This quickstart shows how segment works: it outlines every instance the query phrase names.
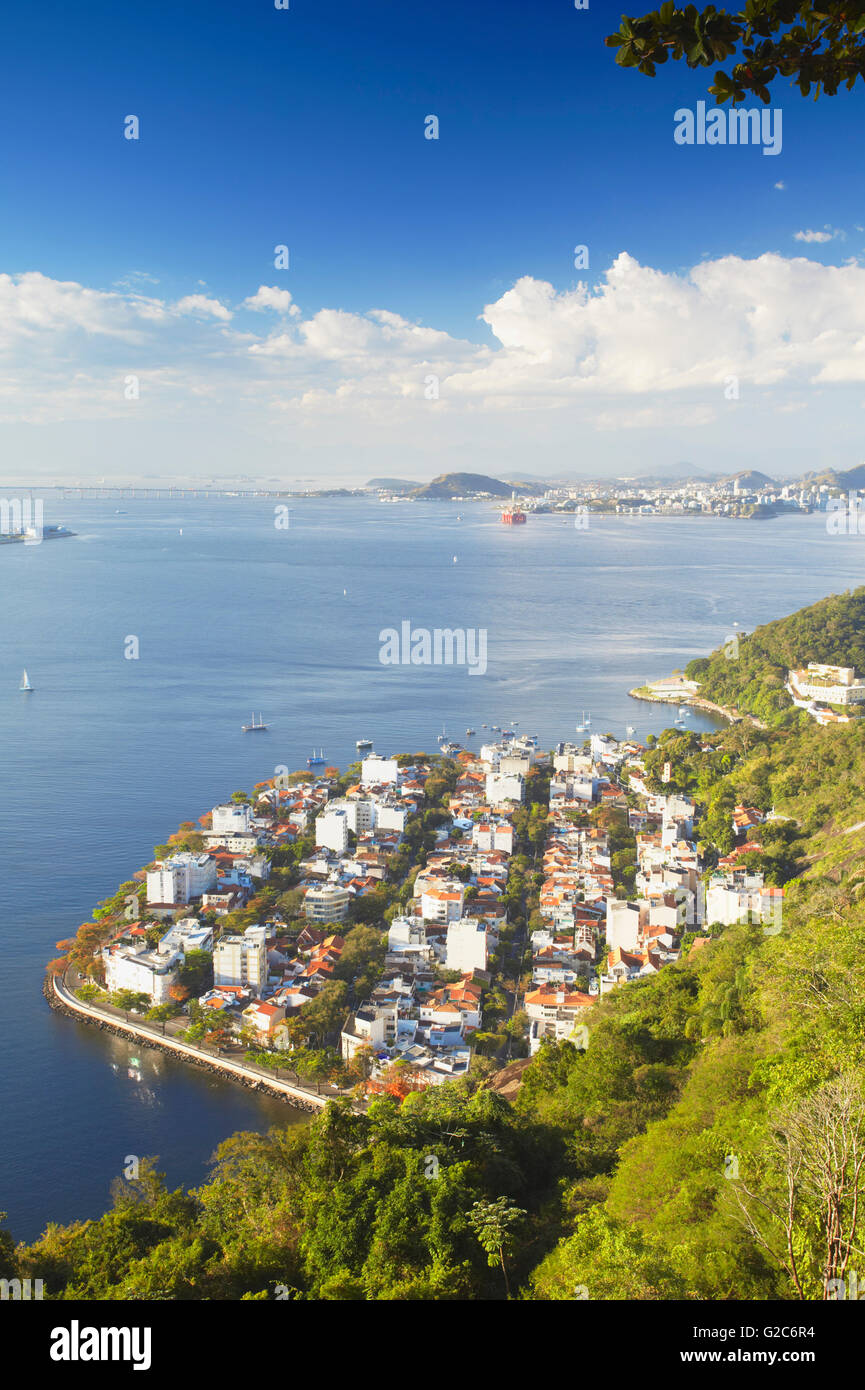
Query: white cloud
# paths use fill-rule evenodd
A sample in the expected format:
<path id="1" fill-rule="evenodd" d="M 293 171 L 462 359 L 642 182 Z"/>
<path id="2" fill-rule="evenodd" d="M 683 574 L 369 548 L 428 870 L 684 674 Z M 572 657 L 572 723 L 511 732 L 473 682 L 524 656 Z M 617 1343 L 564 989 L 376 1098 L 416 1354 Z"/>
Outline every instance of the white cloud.
<path id="1" fill-rule="evenodd" d="M 231 320 L 232 312 L 218 300 L 201 294 L 187 295 L 179 300 L 174 307 L 178 313 L 209 317 L 226 322 Z"/>
<path id="2" fill-rule="evenodd" d="M 826 243 L 840 236 L 843 240 L 844 233 L 827 225 L 821 230 L 801 230 L 794 233 L 794 239 L 800 242 L 809 243 Z"/>
<path id="3" fill-rule="evenodd" d="M 786 188 L 786 184 L 782 181 L 778 181 L 772 186 L 777 190 L 783 190 Z"/>
<path id="4" fill-rule="evenodd" d="M 241 306 L 280 315 L 272 330 L 236 331 L 230 310 L 216 298 L 192 293 L 174 304 L 136 292 L 103 291 L 33 273 L 0 276 L 0 403 L 4 419 L 50 420 L 127 417 L 121 383 L 128 372 L 142 377 L 141 408 L 171 416 L 205 402 L 215 429 L 232 413 L 261 422 L 274 410 L 283 418 L 326 431 L 328 415 L 384 423 L 413 440 L 432 418 L 465 417 L 467 430 L 484 430 L 480 417 L 505 431 L 505 419 L 547 417 L 604 429 L 704 429 L 717 414 L 724 416 L 723 382 L 732 374 L 757 392 L 784 386 L 786 396 L 865 380 L 865 269 L 852 262 L 837 267 L 771 253 L 749 260 L 734 256 L 705 260 L 680 275 L 642 265 L 623 251 L 593 289 L 581 284 L 561 292 L 547 282 L 524 275 L 480 314 L 493 342 L 472 342 L 380 307 L 363 314 L 325 307 L 304 319 L 288 291 L 261 285 Z M 430 375 L 439 378 L 439 396 L 432 406 L 424 394 Z"/>
<path id="5" fill-rule="evenodd" d="M 284 289 L 261 285 L 255 295 L 249 297 L 242 302 L 241 307 L 255 311 L 262 311 L 271 310 L 281 314 L 296 317 L 300 315 L 300 309 L 293 301 L 291 293 Z"/>

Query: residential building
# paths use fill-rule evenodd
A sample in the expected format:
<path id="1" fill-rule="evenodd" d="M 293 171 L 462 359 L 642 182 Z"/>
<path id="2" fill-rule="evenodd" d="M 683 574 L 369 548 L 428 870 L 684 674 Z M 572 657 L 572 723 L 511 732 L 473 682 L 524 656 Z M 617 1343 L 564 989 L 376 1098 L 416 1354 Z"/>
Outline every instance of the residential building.
<path id="1" fill-rule="evenodd" d="M 217 876 L 216 863 L 210 855 L 185 852 L 157 862 L 153 870 L 148 870 L 146 879 L 148 906 L 172 906 L 183 905 L 216 887 Z"/>
<path id="2" fill-rule="evenodd" d="M 312 885 L 305 890 L 304 909 L 306 917 L 312 921 L 326 923 L 343 921 L 347 917 L 349 905 L 352 899 L 351 891 L 333 882 L 326 882 L 319 885 Z"/>
<path id="3" fill-rule="evenodd" d="M 242 935 L 228 935 L 219 939 L 214 948 L 214 986 L 233 985 L 247 987 L 257 996 L 262 994 L 267 984 L 267 964 L 266 931 L 265 926 L 249 926 Z"/>
<path id="4" fill-rule="evenodd" d="M 469 975 L 476 970 L 487 970 L 487 931 L 486 924 L 473 917 L 467 917 L 450 921 L 447 932 L 446 966 L 448 970 L 456 970 Z"/>
<path id="5" fill-rule="evenodd" d="M 251 829 L 252 809 L 247 803 L 231 803 L 214 807 L 211 814 L 211 833 L 234 835 L 238 834 L 247 835 Z"/>
<path id="6" fill-rule="evenodd" d="M 316 845 L 330 849 L 340 855 L 348 849 L 349 826 L 347 813 L 345 809 L 327 807 L 316 819 Z"/>
<path id="7" fill-rule="evenodd" d="M 111 994 L 123 990 L 129 990 L 147 995 L 153 1005 L 159 1005 L 169 1001 L 169 991 L 177 981 L 177 968 L 183 958 L 177 953 L 166 954 L 149 949 L 144 941 L 131 945 L 108 945 L 102 951 L 105 968 L 106 988 Z"/>
<path id="8" fill-rule="evenodd" d="M 392 785 L 398 781 L 399 772 L 397 760 L 382 758 L 374 752 L 361 760 L 361 781 L 364 786 L 377 785 Z"/>

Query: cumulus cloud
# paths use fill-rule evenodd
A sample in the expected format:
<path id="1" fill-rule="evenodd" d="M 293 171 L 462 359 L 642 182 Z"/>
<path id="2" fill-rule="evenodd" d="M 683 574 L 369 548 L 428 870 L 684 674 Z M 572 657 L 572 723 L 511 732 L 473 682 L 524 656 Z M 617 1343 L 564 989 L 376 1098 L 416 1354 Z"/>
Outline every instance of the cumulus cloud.
<path id="1" fill-rule="evenodd" d="M 242 301 L 241 308 L 257 311 L 273 311 L 280 314 L 295 317 L 299 316 L 301 311 L 293 301 L 292 295 L 288 290 L 261 285 L 255 294 Z"/>
<path id="2" fill-rule="evenodd" d="M 97 418 L 126 409 L 118 384 L 129 371 L 142 376 L 142 400 L 175 411 L 205 400 L 209 410 L 279 411 L 287 417 L 317 421 L 330 412 L 408 422 L 433 399 L 439 415 L 513 415 L 540 412 L 576 412 L 600 428 L 705 427 L 713 419 L 729 375 L 760 390 L 784 386 L 795 391 L 865 381 L 865 269 L 852 262 L 837 267 L 771 253 L 750 260 L 734 256 L 702 261 L 683 274 L 657 270 L 622 252 L 593 288 L 581 283 L 564 290 L 528 275 L 519 279 L 478 315 L 491 340 L 476 343 L 379 307 L 361 314 L 327 306 L 304 318 L 288 291 L 261 285 L 240 307 L 279 315 L 277 322 L 253 332 L 235 329 L 230 308 L 208 294 L 190 294 L 172 303 L 136 291 L 99 290 L 33 273 L 0 276 L 0 392 L 5 418 Z"/>
<path id="3" fill-rule="evenodd" d="M 201 294 L 187 295 L 179 300 L 174 307 L 178 313 L 209 317 L 226 322 L 232 318 L 232 312 L 218 300 Z"/>

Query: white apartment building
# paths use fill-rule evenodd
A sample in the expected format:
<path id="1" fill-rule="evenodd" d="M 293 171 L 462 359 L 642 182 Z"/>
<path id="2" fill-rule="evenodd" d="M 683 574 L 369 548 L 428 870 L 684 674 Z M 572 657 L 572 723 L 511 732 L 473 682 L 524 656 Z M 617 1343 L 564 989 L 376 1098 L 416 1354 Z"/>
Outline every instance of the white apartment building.
<path id="1" fill-rule="evenodd" d="M 445 883 L 440 880 L 433 883 L 422 892 L 420 905 L 422 918 L 426 921 L 449 923 L 462 917 L 464 902 L 464 885 L 456 879 Z"/>
<path id="2" fill-rule="evenodd" d="M 524 1006 L 530 1021 L 529 1044 L 530 1055 L 536 1055 L 545 1036 L 558 1041 L 570 1039 L 579 1046 L 586 1047 L 586 1040 L 580 1033 L 584 1012 L 594 1004 L 594 998 L 581 992 L 551 984 L 542 984 L 525 995 Z"/>
<path id="3" fill-rule="evenodd" d="M 229 803 L 212 808 L 211 816 L 211 829 L 213 833 L 228 834 L 248 834 L 251 828 L 252 810 L 248 804 L 241 804 Z"/>
<path id="4" fill-rule="evenodd" d="M 473 847 L 483 852 L 499 851 L 509 854 L 513 854 L 514 832 L 513 827 L 508 821 L 476 822 L 472 830 L 472 841 Z"/>
<path id="5" fill-rule="evenodd" d="M 635 951 L 640 936 L 641 922 L 640 908 L 638 904 L 610 897 L 607 901 L 606 928 L 606 937 L 609 951 L 617 947 L 629 952 Z"/>
<path id="6" fill-rule="evenodd" d="M 184 852 L 157 863 L 154 869 L 147 872 L 147 905 L 182 905 L 214 888 L 217 880 L 216 864 L 209 855 Z"/>
<path id="7" fill-rule="evenodd" d="M 163 955 L 177 953 L 184 955 L 191 950 L 208 951 L 213 950 L 213 931 L 211 927 L 200 922 L 197 918 L 191 917 L 176 922 L 158 942 L 158 952 Z"/>
<path id="8" fill-rule="evenodd" d="M 449 923 L 447 934 L 446 961 L 446 969 L 469 973 L 475 970 L 486 970 L 487 962 L 487 933 L 485 924 L 470 916 Z"/>
<path id="9" fill-rule="evenodd" d="M 341 854 L 348 848 L 349 827 L 347 811 L 343 809 L 329 807 L 316 818 L 316 845 L 330 849 L 336 853 Z"/>
<path id="10" fill-rule="evenodd" d="M 265 926 L 249 926 L 242 935 L 223 936 L 216 944 L 213 952 L 214 974 L 214 988 L 223 985 L 234 985 L 247 987 L 260 996 L 267 984 L 267 964 L 266 931 Z"/>
<path id="11" fill-rule="evenodd" d="M 350 1061 L 359 1048 L 366 1046 L 380 1049 L 391 1046 L 396 1038 L 398 1022 L 398 1005 L 395 1001 L 387 1004 L 365 1003 L 354 1015 L 350 1015 L 341 1033 L 341 1053 L 344 1061 Z"/>
<path id="12" fill-rule="evenodd" d="M 509 749 L 508 753 L 502 755 L 499 762 L 498 771 L 504 775 L 515 775 L 525 777 L 531 768 L 532 760 L 528 753 L 519 753 Z"/>
<path id="13" fill-rule="evenodd" d="M 845 706 L 865 702 L 865 683 L 856 680 L 855 669 L 827 665 L 811 662 L 805 670 L 788 670 L 788 681 L 795 698 Z"/>
<path id="14" fill-rule="evenodd" d="M 407 808 L 391 805 L 387 803 L 377 803 L 375 810 L 375 828 L 384 831 L 396 831 L 402 834 L 405 829 L 409 813 Z"/>
<path id="15" fill-rule="evenodd" d="M 732 925 L 750 920 L 754 922 L 780 922 L 783 894 L 781 889 L 766 886 L 762 874 L 758 873 L 733 872 L 729 874 L 713 875 L 706 896 L 706 920 L 708 924 L 718 922 L 724 925 Z"/>
<path id="16" fill-rule="evenodd" d="M 357 835 L 370 831 L 376 826 L 376 803 L 372 798 L 355 796 L 346 798 L 337 798 L 328 803 L 327 810 L 339 810 L 345 813 L 350 830 Z"/>
<path id="17" fill-rule="evenodd" d="M 426 933 L 423 919 L 415 916 L 398 916 L 393 919 L 388 930 L 388 953 L 400 953 L 415 950 L 419 948 L 426 949 Z"/>
<path id="18" fill-rule="evenodd" d="M 169 990 L 177 982 L 177 965 L 183 961 L 178 953 L 165 954 L 148 949 L 144 943 L 131 946 L 105 947 L 102 954 L 105 966 L 106 984 L 109 993 L 128 990 L 147 995 L 153 1005 L 158 1005 L 169 1001 Z"/>
<path id="19" fill-rule="evenodd" d="M 322 923 L 340 922 L 345 920 L 352 897 L 350 891 L 333 883 L 310 886 L 305 892 L 304 909 L 306 917 L 312 921 Z"/>
<path id="20" fill-rule="evenodd" d="M 398 765 L 396 759 L 385 759 L 374 753 L 371 753 L 361 761 L 361 781 L 364 786 L 383 784 L 388 785 L 397 783 L 398 778 Z"/>
<path id="21" fill-rule="evenodd" d="M 523 802 L 525 780 L 520 774 L 504 774 L 497 772 L 491 772 L 486 775 L 485 782 L 485 794 L 487 802 L 493 806 L 502 805 L 509 801 Z"/>

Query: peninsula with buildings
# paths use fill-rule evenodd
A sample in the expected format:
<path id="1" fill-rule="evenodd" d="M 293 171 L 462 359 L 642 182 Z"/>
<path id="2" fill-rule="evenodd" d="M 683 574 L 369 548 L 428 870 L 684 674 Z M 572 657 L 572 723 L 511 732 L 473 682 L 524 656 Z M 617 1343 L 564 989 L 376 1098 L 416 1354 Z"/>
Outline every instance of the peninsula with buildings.
<path id="1" fill-rule="evenodd" d="M 50 1001 L 78 1018 L 278 1094 L 314 1115 L 304 1124 L 230 1136 L 216 1153 L 212 1177 L 187 1194 L 170 1191 L 149 1159 L 134 1182 L 125 1176 L 104 1218 L 55 1226 L 29 1246 L 6 1244 L 7 1275 L 42 1280 L 56 1298 L 377 1300 L 532 1299 L 808 1300 L 845 1297 L 837 1266 L 862 1217 L 858 1166 L 865 1115 L 860 1003 L 865 985 L 865 723 L 817 720 L 810 703 L 855 711 L 865 656 L 865 588 L 828 598 L 689 663 L 685 672 L 711 700 L 754 716 L 706 732 L 682 721 L 641 742 L 601 732 L 547 749 L 502 729 L 475 753 L 451 745 L 437 754 L 368 755 L 346 770 L 301 771 L 231 795 L 196 822 L 186 822 L 60 949 L 45 978 Z M 830 1215 L 813 1203 L 800 1175 L 828 1175 L 839 1200 Z"/>
<path id="2" fill-rule="evenodd" d="M 255 787 L 181 828 L 159 857 L 102 906 L 51 966 L 56 1000 L 68 992 L 116 1025 L 160 1025 L 164 1039 L 208 1046 L 225 1059 L 291 1073 L 319 1089 L 322 1081 L 363 1101 L 379 1092 L 403 1093 L 534 1056 L 544 1041 L 583 1037 L 585 1018 L 607 992 L 673 964 L 707 932 L 754 916 L 769 920 L 780 892 L 740 859 L 765 815 L 757 807 L 735 806 L 730 853 L 705 860 L 696 850 L 697 807 L 693 798 L 669 789 L 671 766 L 650 767 L 644 746 L 598 734 L 542 752 L 533 740 L 507 731 L 474 754 L 383 757 L 372 751 L 342 777 L 334 767 L 317 776 L 300 773 Z"/>

